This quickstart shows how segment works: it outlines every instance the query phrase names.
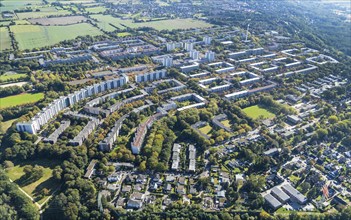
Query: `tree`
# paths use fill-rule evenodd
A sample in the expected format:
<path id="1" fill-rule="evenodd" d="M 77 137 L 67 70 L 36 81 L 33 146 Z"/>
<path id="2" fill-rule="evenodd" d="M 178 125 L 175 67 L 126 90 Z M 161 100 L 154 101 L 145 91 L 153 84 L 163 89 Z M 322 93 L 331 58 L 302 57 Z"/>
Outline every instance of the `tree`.
<path id="1" fill-rule="evenodd" d="M 303 194 L 307 193 L 311 186 L 308 182 L 304 182 L 299 186 L 301 187 L 301 191 Z"/>

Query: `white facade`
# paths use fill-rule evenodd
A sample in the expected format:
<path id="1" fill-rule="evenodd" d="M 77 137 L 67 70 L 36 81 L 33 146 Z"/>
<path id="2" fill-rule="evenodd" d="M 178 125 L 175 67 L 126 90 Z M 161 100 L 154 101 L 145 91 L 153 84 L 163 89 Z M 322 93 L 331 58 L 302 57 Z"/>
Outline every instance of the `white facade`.
<path id="1" fill-rule="evenodd" d="M 208 36 L 204 36 L 206 37 L 203 37 L 203 41 L 206 45 L 210 45 L 212 40 L 212 38 Z"/>
<path id="2" fill-rule="evenodd" d="M 18 131 L 23 132 L 27 132 L 32 134 L 36 134 L 40 130 L 41 126 L 45 125 L 47 123 L 61 111 L 65 108 L 72 106 L 78 102 L 88 97 L 102 92 L 110 89 L 114 89 L 122 86 L 128 82 L 128 76 L 124 75 L 122 77 L 102 82 L 101 83 L 92 85 L 68 95 L 69 96 L 63 96 L 55 100 L 46 107 L 44 108 L 38 113 L 28 122 L 21 122 L 17 123 L 16 127 Z"/>
<path id="3" fill-rule="evenodd" d="M 158 80 L 166 77 L 167 73 L 166 70 L 159 70 L 161 71 L 150 72 L 136 75 L 135 78 L 135 82 L 138 83 L 150 81 Z"/>
<path id="4" fill-rule="evenodd" d="M 186 42 L 184 45 L 184 49 L 187 51 L 191 51 L 194 50 L 194 44 L 189 42 Z"/>
<path id="5" fill-rule="evenodd" d="M 173 59 L 170 57 L 164 57 L 162 61 L 163 66 L 166 67 L 171 67 L 173 64 Z"/>
<path id="6" fill-rule="evenodd" d="M 198 60 L 199 58 L 199 51 L 193 50 L 192 49 L 189 53 L 190 57 L 195 60 Z"/>
<path id="7" fill-rule="evenodd" d="M 205 58 L 209 61 L 207 62 L 213 62 L 215 59 L 215 53 L 211 51 L 207 51 L 205 54 Z"/>

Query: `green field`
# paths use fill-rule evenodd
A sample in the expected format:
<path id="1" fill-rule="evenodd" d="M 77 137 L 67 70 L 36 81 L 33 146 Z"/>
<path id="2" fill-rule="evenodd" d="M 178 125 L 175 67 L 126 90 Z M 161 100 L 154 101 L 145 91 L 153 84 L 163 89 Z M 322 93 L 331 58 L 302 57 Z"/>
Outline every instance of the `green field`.
<path id="1" fill-rule="evenodd" d="M 135 23 L 130 19 L 123 19 L 114 17 L 110 15 L 104 15 L 98 14 L 100 15 L 92 15 L 91 17 L 98 20 L 98 26 L 106 31 L 113 31 L 116 29 L 109 24 L 111 24 L 115 26 L 120 29 L 125 29 L 126 27 L 133 28 L 148 27 L 153 28 L 157 30 L 168 30 L 179 29 L 200 28 L 204 28 L 212 26 L 212 25 L 203 21 L 191 19 L 174 19 L 162 20 L 146 22 Z"/>
<path id="2" fill-rule="evenodd" d="M 98 29 L 87 23 L 81 23 L 77 24 L 62 26 L 51 26 L 29 25 L 21 25 L 11 26 L 11 30 L 14 34 L 20 50 L 30 49 L 53 45 L 58 43 L 64 40 L 69 40 L 74 39 L 79 36 L 91 35 L 89 36 L 103 35 Z"/>
<path id="3" fill-rule="evenodd" d="M 5 27 L 0 27 L 0 50 L 3 51 L 1 50 L 11 49 L 11 39 L 7 28 Z"/>
<path id="4" fill-rule="evenodd" d="M 4 133 L 8 130 L 7 129 L 11 127 L 12 123 L 16 120 L 18 119 L 11 119 L 13 120 L 3 121 L 5 122 L 0 122 L 0 132 Z"/>
<path id="5" fill-rule="evenodd" d="M 1 2 L 2 6 L 1 7 L 1 11 L 12 11 L 16 9 L 22 9 L 31 5 L 31 6 L 36 5 L 42 4 L 42 1 L 40 0 L 2 0 Z"/>
<path id="6" fill-rule="evenodd" d="M 25 104 L 34 103 L 44 98 L 44 93 L 32 93 L 34 94 L 28 93 L 18 94 L 20 95 L 9 96 L 4 98 L 0 98 L 0 109 Z"/>
<path id="7" fill-rule="evenodd" d="M 40 18 L 49 16 L 66 15 L 70 15 L 71 13 L 70 11 L 61 9 L 59 10 L 56 8 L 52 7 L 48 7 L 46 8 L 37 8 L 41 11 L 26 12 L 16 13 L 19 19 L 37 18 Z"/>
<path id="8" fill-rule="evenodd" d="M 127 32 L 121 32 L 116 34 L 118 38 L 119 37 L 123 37 L 133 35 L 131 33 Z"/>
<path id="9" fill-rule="evenodd" d="M 43 198 L 39 198 L 42 189 L 44 188 L 48 189 L 50 194 L 52 194 L 54 190 L 58 189 L 59 183 L 53 177 L 52 173 L 52 169 L 57 165 L 57 161 L 51 161 L 42 160 L 38 161 L 34 161 L 18 164 L 13 167 L 6 169 L 7 176 L 16 183 L 37 202 L 40 204 L 45 201 L 48 196 L 44 196 Z M 26 185 L 21 177 L 25 174 L 23 170 L 25 165 L 39 165 L 44 167 L 43 176 L 38 180 L 34 182 Z"/>
<path id="10" fill-rule="evenodd" d="M 94 13 L 101 13 L 107 10 L 105 9 L 107 8 L 100 6 L 98 7 L 88 7 L 83 9 L 87 12 Z"/>
<path id="11" fill-rule="evenodd" d="M 211 136 L 210 132 L 212 131 L 212 127 L 210 125 L 206 125 L 206 126 L 200 128 L 197 130 L 202 131 L 200 132 L 209 136 Z"/>
<path id="12" fill-rule="evenodd" d="M 231 128 L 231 125 L 229 120 L 227 119 L 228 120 L 224 120 L 220 122 L 225 126 L 229 128 Z"/>
<path id="13" fill-rule="evenodd" d="M 254 119 L 256 119 L 260 117 L 262 117 L 266 119 L 274 118 L 275 116 L 275 114 L 257 105 L 253 106 L 251 106 L 244 109 L 243 110 L 248 116 Z"/>
<path id="14" fill-rule="evenodd" d="M 22 78 L 26 78 L 27 76 L 28 75 L 24 74 L 10 73 L 6 73 L 0 76 L 0 81 L 9 81 Z"/>

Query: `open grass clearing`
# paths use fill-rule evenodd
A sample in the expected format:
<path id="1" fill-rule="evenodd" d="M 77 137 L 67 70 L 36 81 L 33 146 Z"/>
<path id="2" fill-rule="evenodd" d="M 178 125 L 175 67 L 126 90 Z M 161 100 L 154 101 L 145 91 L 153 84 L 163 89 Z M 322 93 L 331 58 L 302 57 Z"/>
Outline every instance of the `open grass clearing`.
<path id="1" fill-rule="evenodd" d="M 100 6 L 98 7 L 90 7 L 84 8 L 85 11 L 91 13 L 102 13 L 107 10 L 105 9 L 107 8 Z"/>
<path id="2" fill-rule="evenodd" d="M 228 119 L 226 120 L 221 121 L 221 123 L 225 126 L 229 128 L 231 127 L 230 121 Z"/>
<path id="3" fill-rule="evenodd" d="M 26 104 L 35 103 L 44 98 L 44 93 L 22 93 L 22 94 L 11 96 L 6 97 L 4 98 L 0 98 L 0 109 Z"/>
<path id="4" fill-rule="evenodd" d="M 8 72 L 0 76 L 0 81 L 8 81 L 24 78 L 28 77 L 27 76 L 26 74 L 20 74 L 12 72 Z"/>
<path id="5" fill-rule="evenodd" d="M 39 18 L 29 19 L 30 23 L 34 24 L 47 25 L 64 25 L 80 23 L 80 22 L 88 20 L 87 19 L 87 18 L 83 16 L 64 16 L 66 17 L 62 17 L 44 18 Z"/>
<path id="6" fill-rule="evenodd" d="M 0 88 L 4 88 L 13 86 L 17 86 L 21 87 L 29 82 L 14 82 L 16 83 L 12 83 L 4 84 L 0 85 Z"/>
<path id="7" fill-rule="evenodd" d="M 10 35 L 7 27 L 0 27 L 0 50 L 2 51 L 8 49 L 12 49 L 12 47 Z"/>
<path id="8" fill-rule="evenodd" d="M 14 34 L 15 38 L 18 43 L 20 50 L 39 48 L 46 46 L 50 46 L 58 43 L 64 40 L 69 40 L 74 39 L 79 36 L 84 36 L 88 35 L 92 36 L 101 35 L 103 34 L 95 27 L 90 24 L 86 23 L 81 23 L 77 24 L 62 26 L 51 26 L 29 25 L 21 25 L 11 26 L 11 30 Z"/>
<path id="9" fill-rule="evenodd" d="M 275 117 L 275 114 L 271 112 L 264 108 L 257 105 L 255 105 L 243 109 L 243 113 L 244 112 L 250 117 L 254 119 L 262 118 L 266 119 L 270 119 Z"/>
<path id="10" fill-rule="evenodd" d="M 211 136 L 211 134 L 210 134 L 212 130 L 212 127 L 210 125 L 206 125 L 206 126 L 199 128 L 198 130 L 204 134 L 208 135 L 206 136 Z"/>
<path id="11" fill-rule="evenodd" d="M 46 8 L 38 8 L 39 11 L 26 12 L 16 13 L 17 17 L 22 20 L 24 19 L 37 18 L 41 18 L 51 16 L 52 16 L 70 15 L 71 13 L 71 12 L 67 10 L 63 10 L 62 8 L 54 7 L 48 7 Z"/>
<path id="12" fill-rule="evenodd" d="M 53 173 L 53 169 L 58 163 L 57 161 L 49 160 L 37 160 L 35 161 L 30 161 L 22 162 L 17 164 L 13 167 L 6 169 L 6 173 L 9 178 L 16 183 L 37 202 L 41 204 L 47 199 L 49 195 L 53 193 L 59 186 L 59 182 L 53 178 L 52 171 Z M 31 183 L 27 184 L 24 179 L 25 173 L 23 170 L 25 165 L 33 165 L 31 166 L 37 165 L 43 167 L 43 176 L 39 179 Z M 48 190 L 49 194 L 45 196 L 41 196 L 41 191 L 45 188 Z"/>
<path id="13" fill-rule="evenodd" d="M 42 1 L 40 0 L 2 0 L 1 3 L 1 11 L 12 11 L 16 9 L 23 9 L 30 6 L 33 6 L 42 4 Z"/>
<path id="14" fill-rule="evenodd" d="M 11 126 L 14 121 L 18 119 L 13 119 L 11 120 L 0 122 L 0 131 L 1 133 L 5 133 Z"/>
<path id="15" fill-rule="evenodd" d="M 153 21 L 145 22 L 134 22 L 130 19 L 125 19 L 114 17 L 110 15 L 104 15 L 98 14 L 100 15 L 92 15 L 91 17 L 98 20 L 98 26 L 103 29 L 107 31 L 111 31 L 115 30 L 114 26 L 120 29 L 131 28 L 149 27 L 158 30 L 166 30 L 181 29 L 200 28 L 204 28 L 211 27 L 212 25 L 203 21 L 191 19 L 170 19 Z"/>

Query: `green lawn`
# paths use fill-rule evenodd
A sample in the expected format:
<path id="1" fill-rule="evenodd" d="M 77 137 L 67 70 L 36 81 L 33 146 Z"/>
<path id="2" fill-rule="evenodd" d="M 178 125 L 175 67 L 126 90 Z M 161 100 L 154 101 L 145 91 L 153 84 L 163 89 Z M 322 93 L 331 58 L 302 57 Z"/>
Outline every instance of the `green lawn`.
<path id="1" fill-rule="evenodd" d="M 120 32 L 122 33 L 117 33 L 117 37 L 123 37 L 133 35 L 131 33 L 127 32 Z"/>
<path id="2" fill-rule="evenodd" d="M 0 109 L 25 104 L 34 103 L 44 98 L 44 93 L 24 93 L 19 95 L 9 96 L 4 98 L 0 98 Z"/>
<path id="3" fill-rule="evenodd" d="M 207 125 L 198 129 L 199 130 L 204 134 L 209 135 L 207 136 L 211 136 L 210 133 L 212 131 L 212 127 L 209 125 Z"/>
<path id="4" fill-rule="evenodd" d="M 9 49 L 13 48 L 11 46 L 11 39 L 9 33 L 8 28 L 4 27 L 0 27 L 0 51 L 8 49 Z"/>
<path id="5" fill-rule="evenodd" d="M 229 128 L 231 127 L 230 121 L 228 119 L 226 120 L 221 121 L 221 123 L 225 126 Z"/>
<path id="6" fill-rule="evenodd" d="M 32 161 L 24 163 L 15 164 L 15 166 L 10 168 L 6 169 L 7 176 L 13 181 L 19 185 L 22 189 L 36 200 L 40 204 L 45 201 L 48 196 L 44 196 L 43 198 L 40 198 L 40 193 L 43 188 L 48 189 L 50 194 L 59 187 L 59 182 L 53 178 L 52 173 L 52 169 L 58 164 L 57 161 L 47 160 L 40 160 L 36 161 Z M 36 181 L 26 185 L 22 183 L 23 179 L 20 178 L 25 174 L 23 170 L 25 165 L 39 165 L 44 167 L 44 171 L 42 177 Z"/>
<path id="7" fill-rule="evenodd" d="M 19 25 L 11 26 L 11 30 L 14 34 L 15 38 L 19 45 L 19 50 L 38 48 L 53 45 L 58 43 L 64 40 L 69 40 L 74 39 L 79 36 L 91 35 L 92 36 L 100 35 L 104 34 L 95 27 L 87 23 L 76 24 L 63 26 L 51 26 L 29 25 Z"/>
<path id="8" fill-rule="evenodd" d="M 27 76 L 28 75 L 24 74 L 10 73 L 6 73 L 0 76 L 0 81 L 9 81 L 22 78 L 26 78 Z"/>
<path id="9" fill-rule="evenodd" d="M 134 23 L 132 19 L 123 19 L 114 17 L 110 15 L 103 15 L 99 14 L 97 15 L 92 15 L 91 17 L 96 19 L 99 21 L 98 24 L 99 27 L 107 31 L 113 31 L 116 29 L 111 25 L 113 25 L 120 29 L 125 29 L 126 27 L 133 28 L 148 27 L 153 28 L 157 30 L 168 30 L 179 29 L 202 28 L 206 28 L 212 26 L 212 25 L 203 21 L 191 19 L 173 19 L 161 20 L 145 22 L 138 22 Z"/>
<path id="10" fill-rule="evenodd" d="M 257 105 L 253 105 L 255 106 L 246 107 L 248 108 L 243 109 L 243 113 L 244 112 L 250 117 L 254 119 L 258 119 L 256 118 L 262 117 L 266 119 L 274 118 L 275 116 L 275 114 Z"/>
<path id="11" fill-rule="evenodd" d="M 6 133 L 4 132 L 6 132 L 9 127 L 10 129 L 10 127 L 15 120 L 18 120 L 16 119 L 11 119 L 13 120 L 3 121 L 5 122 L 0 122 L 0 132 Z"/>

